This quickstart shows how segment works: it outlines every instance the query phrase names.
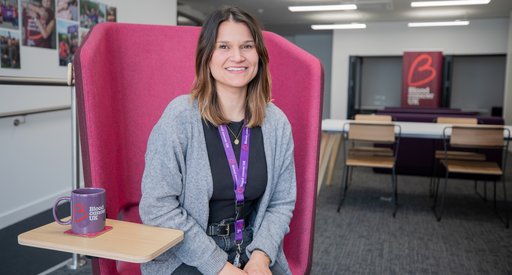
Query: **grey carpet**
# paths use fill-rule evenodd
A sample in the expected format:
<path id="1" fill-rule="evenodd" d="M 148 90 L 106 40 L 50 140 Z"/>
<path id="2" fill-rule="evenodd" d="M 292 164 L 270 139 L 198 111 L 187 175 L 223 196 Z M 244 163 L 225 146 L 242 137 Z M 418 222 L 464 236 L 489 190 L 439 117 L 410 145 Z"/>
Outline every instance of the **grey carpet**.
<path id="1" fill-rule="evenodd" d="M 22 246 L 18 244 L 18 235 L 22 233 L 46 224 L 53 221 L 52 210 L 49 209 L 17 223 L 4 228 L 0 230 L 0 263 L 0 274 L 13 275 L 21 274 L 26 275 L 38 274 L 42 271 L 48 269 L 69 258 L 69 254 L 65 253 L 26 246 Z M 58 206 L 58 217 L 65 217 L 69 210 L 69 203 L 64 203 Z"/>
<path id="2" fill-rule="evenodd" d="M 475 195 L 473 182 L 465 180 L 449 180 L 444 214 L 441 222 L 437 222 L 431 209 L 432 202 L 428 195 L 429 177 L 398 176 L 399 207 L 396 218 L 392 217 L 392 204 L 380 197 L 391 197 L 390 175 L 384 174 L 376 174 L 370 169 L 362 168 L 354 169 L 352 184 L 349 188 L 346 199 L 339 213 L 336 211 L 341 190 L 341 161 L 338 162 L 334 177 L 336 182 L 331 186 L 323 186 L 318 198 L 316 220 L 312 274 L 512 274 L 512 229 L 506 229 L 494 212 L 490 201 L 486 203 Z M 511 179 L 512 170 L 509 164 L 507 178 Z M 509 195 L 512 183 L 509 179 L 507 185 Z M 487 189 L 491 191 L 491 183 Z"/>

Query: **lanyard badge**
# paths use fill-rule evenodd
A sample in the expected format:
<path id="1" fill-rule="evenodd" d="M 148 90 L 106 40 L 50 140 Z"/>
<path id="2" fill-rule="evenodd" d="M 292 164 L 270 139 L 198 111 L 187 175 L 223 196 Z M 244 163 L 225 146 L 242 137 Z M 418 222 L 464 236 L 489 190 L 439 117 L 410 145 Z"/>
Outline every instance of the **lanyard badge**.
<path id="1" fill-rule="evenodd" d="M 226 125 L 220 125 L 218 128 L 222 142 L 234 183 L 235 201 L 235 242 L 238 248 L 236 257 L 233 264 L 239 268 L 240 264 L 239 260 L 241 251 L 240 245 L 242 244 L 243 240 L 244 220 L 242 216 L 242 212 L 244 204 L 244 194 L 247 181 L 248 161 L 249 156 L 250 134 L 250 128 L 243 126 L 242 135 L 242 143 L 240 153 L 240 162 L 238 165 L 227 130 Z"/>

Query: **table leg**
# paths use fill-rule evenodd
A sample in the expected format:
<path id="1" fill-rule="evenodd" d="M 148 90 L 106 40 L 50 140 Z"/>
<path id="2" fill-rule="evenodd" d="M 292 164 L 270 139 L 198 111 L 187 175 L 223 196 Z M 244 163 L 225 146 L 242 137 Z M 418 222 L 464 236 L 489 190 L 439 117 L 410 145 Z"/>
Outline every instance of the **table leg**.
<path id="1" fill-rule="evenodd" d="M 328 162 L 327 179 L 326 183 L 328 186 L 332 185 L 332 180 L 334 172 L 334 168 L 338 157 L 338 153 L 341 142 L 341 133 L 335 133 L 337 134 L 332 134 L 332 138 L 333 145 L 332 149 L 330 153 L 330 157 Z"/>
<path id="2" fill-rule="evenodd" d="M 329 160 L 331 156 L 333 149 L 334 144 L 336 140 L 335 138 L 335 134 L 323 133 L 322 134 L 321 146 L 320 151 L 319 172 L 317 190 L 317 195 L 319 192 L 322 184 L 327 171 Z"/>

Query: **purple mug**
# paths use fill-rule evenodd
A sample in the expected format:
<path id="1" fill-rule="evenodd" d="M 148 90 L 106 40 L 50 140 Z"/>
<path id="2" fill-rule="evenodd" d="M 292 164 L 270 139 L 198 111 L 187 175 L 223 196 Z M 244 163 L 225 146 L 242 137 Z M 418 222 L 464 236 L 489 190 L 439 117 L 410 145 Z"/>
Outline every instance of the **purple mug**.
<path id="1" fill-rule="evenodd" d="M 71 224 L 71 229 L 73 233 L 82 235 L 86 234 L 97 233 L 103 231 L 105 227 L 106 216 L 105 197 L 105 189 L 101 188 L 81 188 L 72 191 L 71 196 L 65 196 L 57 199 L 53 207 L 53 215 L 56 222 L 62 225 L 67 225 Z M 62 221 L 57 217 L 56 210 L 59 202 L 66 200 L 71 202 L 71 218 L 67 221 Z"/>

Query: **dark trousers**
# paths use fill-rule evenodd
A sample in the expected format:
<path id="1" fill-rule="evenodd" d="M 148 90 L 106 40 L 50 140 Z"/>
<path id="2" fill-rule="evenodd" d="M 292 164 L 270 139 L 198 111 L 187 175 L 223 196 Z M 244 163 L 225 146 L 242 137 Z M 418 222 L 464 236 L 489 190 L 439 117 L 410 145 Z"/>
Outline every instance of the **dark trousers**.
<path id="1" fill-rule="evenodd" d="M 236 255 L 237 247 L 234 240 L 235 236 L 234 231 L 230 235 L 224 236 L 211 236 L 218 246 L 228 254 L 228 261 L 232 264 Z M 248 262 L 248 258 L 245 252 L 245 248 L 252 242 L 253 234 L 252 227 L 244 228 L 243 237 L 243 242 L 241 246 L 241 251 L 240 260 L 243 267 Z M 185 264 L 181 264 L 172 274 L 175 275 L 186 275 L 201 274 L 196 268 Z"/>

